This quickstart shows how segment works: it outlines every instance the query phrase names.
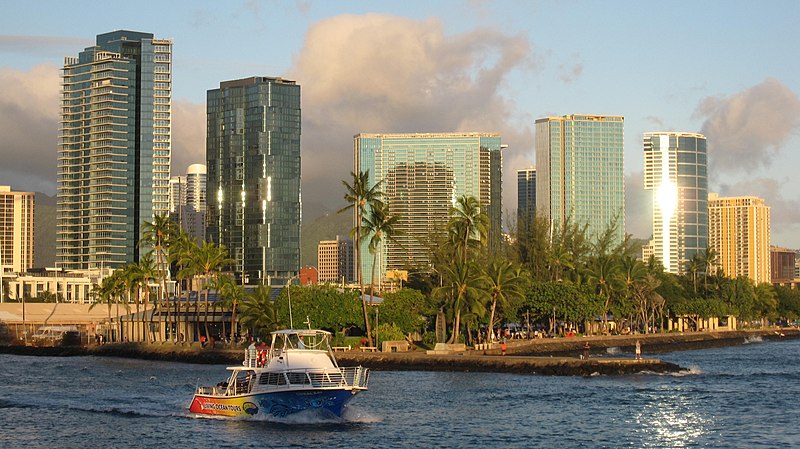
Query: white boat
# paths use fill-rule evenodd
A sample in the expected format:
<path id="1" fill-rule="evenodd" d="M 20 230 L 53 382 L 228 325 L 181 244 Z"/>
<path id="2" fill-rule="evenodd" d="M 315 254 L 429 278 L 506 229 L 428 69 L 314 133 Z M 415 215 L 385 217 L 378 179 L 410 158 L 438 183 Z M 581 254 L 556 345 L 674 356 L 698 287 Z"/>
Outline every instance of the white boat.
<path id="1" fill-rule="evenodd" d="M 367 390 L 369 370 L 361 366 L 353 367 L 339 367 L 330 346 L 331 334 L 325 330 L 280 330 L 272 333 L 272 343 L 269 348 L 259 350 L 252 344 L 245 352 L 245 358 L 242 366 L 227 367 L 231 373 L 227 381 L 212 387 L 199 387 L 195 393 L 189 409 L 193 413 L 234 417 L 283 417 L 306 410 L 320 410 L 341 417 L 347 403 L 360 391 Z"/>

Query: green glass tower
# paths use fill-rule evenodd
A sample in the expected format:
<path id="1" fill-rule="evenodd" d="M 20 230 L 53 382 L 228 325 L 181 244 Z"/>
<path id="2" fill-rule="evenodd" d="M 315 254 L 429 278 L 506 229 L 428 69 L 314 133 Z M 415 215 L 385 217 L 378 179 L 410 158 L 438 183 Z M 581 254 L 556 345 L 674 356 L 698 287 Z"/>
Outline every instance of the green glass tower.
<path id="1" fill-rule="evenodd" d="M 207 97 L 207 191 L 208 216 L 207 239 L 227 247 L 245 281 L 251 284 L 282 285 L 298 274 L 300 261 L 300 214 L 301 208 L 300 185 L 301 178 L 300 137 L 301 131 L 300 86 L 293 81 L 268 77 L 253 77 L 220 83 L 219 89 L 208 90 Z"/>
<path id="2" fill-rule="evenodd" d="M 155 39 L 153 34 L 121 30 L 96 36 L 96 45 L 87 48 L 76 57 L 66 57 L 63 70 L 60 135 L 58 165 L 57 266 L 67 270 L 82 270 L 115 267 L 138 261 L 141 250 L 138 245 L 142 225 L 156 214 L 168 211 L 171 146 L 171 63 L 172 41 Z"/>
<path id="3" fill-rule="evenodd" d="M 377 250 L 376 282 L 383 278 L 388 270 L 425 269 L 429 268 L 428 245 L 432 232 L 446 224 L 450 208 L 460 196 L 473 196 L 479 200 L 490 219 L 489 244 L 493 248 L 499 244 L 501 232 L 502 196 L 501 171 L 501 137 L 494 133 L 437 133 L 433 134 L 359 134 L 354 137 L 355 171 L 368 171 L 370 187 L 379 182 L 391 214 L 399 216 L 397 242 L 383 242 Z M 366 283 L 371 281 L 373 260 L 366 239 L 361 245 L 361 268 Z"/>
<path id="4" fill-rule="evenodd" d="M 616 242 L 622 242 L 625 230 L 624 221 L 623 117 L 598 115 L 568 115 L 557 117 L 548 117 L 536 120 L 535 152 L 537 169 L 536 190 L 536 211 L 551 219 L 552 226 L 557 227 L 568 221 L 582 226 L 587 225 L 587 236 L 592 239 L 607 229 L 613 223 L 617 223 Z"/>

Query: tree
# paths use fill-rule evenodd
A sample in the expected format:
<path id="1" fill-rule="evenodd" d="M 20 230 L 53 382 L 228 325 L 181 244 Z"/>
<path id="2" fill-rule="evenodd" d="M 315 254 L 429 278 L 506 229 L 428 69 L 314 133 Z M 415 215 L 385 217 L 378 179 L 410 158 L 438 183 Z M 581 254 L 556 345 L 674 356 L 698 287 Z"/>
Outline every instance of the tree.
<path id="1" fill-rule="evenodd" d="M 235 342 L 236 326 L 236 321 L 237 305 L 242 301 L 246 294 L 243 286 L 236 282 L 235 278 L 228 276 L 219 276 L 215 285 L 220 297 L 219 305 L 223 307 L 230 307 L 231 311 L 231 320 L 230 341 Z"/>
<path id="2" fill-rule="evenodd" d="M 456 200 L 456 204 L 449 209 L 449 214 L 450 218 L 447 225 L 448 234 L 450 243 L 453 247 L 456 254 L 460 256 L 461 261 L 465 264 L 468 260 L 468 253 L 469 249 L 484 246 L 487 242 L 489 223 L 488 215 L 482 211 L 479 201 L 474 196 L 462 196 Z"/>
<path id="3" fill-rule="evenodd" d="M 278 309 L 271 296 L 271 288 L 265 285 L 259 285 L 254 291 L 244 295 L 242 302 L 240 320 L 241 325 L 251 330 L 252 334 L 264 341 L 268 341 L 269 333 L 279 329 L 281 326 L 281 321 L 278 316 Z"/>
<path id="4" fill-rule="evenodd" d="M 214 279 L 223 268 L 236 262 L 228 256 L 228 251 L 226 247 L 222 245 L 217 245 L 212 242 L 203 242 L 203 245 L 190 253 L 184 256 L 179 263 L 186 267 L 181 271 L 183 276 L 199 277 L 202 284 L 198 287 L 197 294 L 198 303 L 200 299 L 200 289 L 203 293 L 204 311 L 204 326 L 206 336 L 209 336 L 208 318 L 209 306 L 209 291 Z"/>
<path id="5" fill-rule="evenodd" d="M 459 338 L 461 319 L 461 315 L 465 312 L 480 313 L 480 294 L 475 285 L 477 277 L 473 265 L 465 263 L 457 258 L 453 264 L 442 268 L 443 286 L 434 289 L 434 296 L 441 298 L 445 301 L 445 306 L 452 312 L 453 318 L 452 333 L 448 343 L 453 344 L 458 342 Z"/>
<path id="6" fill-rule="evenodd" d="M 381 202 L 382 194 L 380 190 L 380 182 L 369 187 L 369 170 L 357 173 L 351 171 L 352 181 L 352 185 L 343 180 L 342 183 L 346 190 L 344 198 L 348 205 L 337 212 L 340 213 L 352 209 L 354 212 L 354 226 L 351 233 L 354 237 L 354 243 L 356 259 L 356 270 L 359 282 L 362 306 L 366 335 L 370 346 L 372 346 L 371 333 L 366 301 L 364 294 L 364 288 L 363 275 L 361 267 L 361 255 L 360 246 L 362 238 L 364 224 L 363 219 L 368 207 L 373 207 Z"/>
<path id="7" fill-rule="evenodd" d="M 151 247 L 155 255 L 155 264 L 157 271 L 157 275 L 160 286 L 158 298 L 157 297 L 159 306 L 163 304 L 167 295 L 167 291 L 166 282 L 169 277 L 168 246 L 170 242 L 174 241 L 178 228 L 169 216 L 167 212 L 155 215 L 152 222 L 145 222 L 142 228 L 142 236 L 139 242 L 139 247 L 144 246 Z M 166 325 L 171 324 L 170 317 L 171 308 L 167 307 Z"/>
<path id="8" fill-rule="evenodd" d="M 479 288 L 488 299 L 491 306 L 490 318 L 488 327 L 490 338 L 494 336 L 493 330 L 495 315 L 498 303 L 503 310 L 507 309 L 513 300 L 523 298 L 525 294 L 525 279 L 520 269 L 508 261 L 499 259 L 494 259 L 481 272 L 478 279 L 479 284 Z"/>
<path id="9" fill-rule="evenodd" d="M 327 284 L 322 285 L 290 286 L 283 290 L 277 299 L 278 311 L 282 320 L 289 317 L 288 304 L 289 294 L 291 294 L 292 311 L 295 319 L 300 318 L 303 322 L 307 318 L 313 327 L 338 332 L 343 331 L 360 320 L 359 303 L 356 297 L 356 292 L 349 291 L 341 292 L 334 286 Z"/>
<path id="10" fill-rule="evenodd" d="M 182 306 L 183 287 L 182 286 L 184 280 L 188 281 L 189 290 L 193 291 L 193 278 L 191 270 L 185 270 L 186 264 L 190 259 L 191 255 L 199 249 L 198 244 L 186 233 L 179 228 L 178 231 L 169 243 L 168 250 L 168 259 L 171 265 L 174 264 L 176 269 L 176 323 L 176 332 L 173 339 L 177 340 L 184 332 L 188 333 L 188 317 L 186 317 L 183 324 L 183 329 L 181 326 Z M 190 305 L 189 296 L 187 293 L 186 310 L 188 316 Z"/>
<path id="11" fill-rule="evenodd" d="M 380 315 L 382 323 L 390 323 L 395 325 L 407 334 L 417 331 L 423 331 L 428 322 L 427 317 L 435 315 L 437 311 L 436 305 L 431 303 L 430 299 L 417 290 L 408 288 L 404 288 L 398 291 L 385 294 L 383 303 L 380 306 Z"/>
<path id="12" fill-rule="evenodd" d="M 384 239 L 395 242 L 396 244 L 395 236 L 398 232 L 395 228 L 399 218 L 398 216 L 390 215 L 388 205 L 382 202 L 378 202 L 371 207 L 364 220 L 364 233 L 365 237 L 369 236 L 368 248 L 373 257 L 370 287 L 370 306 L 374 297 L 375 276 L 375 272 L 377 264 L 377 258 L 378 252 Z"/>
<path id="13" fill-rule="evenodd" d="M 617 272 L 619 267 L 617 260 L 613 255 L 605 254 L 601 254 L 594 257 L 588 269 L 589 279 L 589 283 L 593 286 L 594 292 L 601 298 L 603 306 L 602 308 L 603 326 L 604 331 L 608 331 L 608 315 L 614 295 L 619 291 L 619 285 Z"/>

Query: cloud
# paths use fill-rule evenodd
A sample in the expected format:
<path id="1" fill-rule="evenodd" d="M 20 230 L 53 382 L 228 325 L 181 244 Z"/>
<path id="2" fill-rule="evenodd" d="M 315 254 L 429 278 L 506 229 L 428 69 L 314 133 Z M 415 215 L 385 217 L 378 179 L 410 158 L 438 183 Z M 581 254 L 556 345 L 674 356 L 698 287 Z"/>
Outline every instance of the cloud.
<path id="1" fill-rule="evenodd" d="M 321 21 L 310 27 L 302 49 L 296 58 L 288 76 L 301 84 L 303 115 L 303 196 L 306 212 L 304 220 L 343 204 L 340 180 L 346 179 L 353 168 L 353 135 L 361 133 L 442 132 L 465 131 L 500 132 L 504 142 L 510 145 L 505 160 L 520 160 L 532 153 L 533 138 L 527 122 L 512 123 L 511 117 L 525 118 L 516 109 L 514 102 L 501 94 L 506 77 L 512 70 L 529 68 L 532 64 L 530 44 L 525 37 L 505 34 L 493 29 L 478 29 L 451 36 L 445 35 L 440 21 L 434 18 L 422 21 L 378 14 L 342 15 Z M 515 167 L 504 164 L 507 176 Z M 513 196 L 506 195 L 506 207 Z"/>
<path id="2" fill-rule="evenodd" d="M 48 64 L 35 66 L 29 71 L 22 71 L 11 69 L 0 69 L 0 133 L 3 137 L 0 141 L 0 184 L 12 186 L 15 190 L 38 191 L 51 195 L 55 195 L 56 185 L 59 117 L 60 76 L 58 67 Z"/>
<path id="3" fill-rule="evenodd" d="M 644 175 L 643 171 L 629 173 L 625 175 L 625 232 L 631 234 L 636 238 L 649 239 L 652 235 L 652 192 L 644 189 Z"/>
<path id="4" fill-rule="evenodd" d="M 708 97 L 699 104 L 694 115 L 705 119 L 701 130 L 708 140 L 710 173 L 748 171 L 755 167 L 768 168 L 787 142 L 800 126 L 800 100 L 797 95 L 781 82 L 769 77 L 762 83 L 728 97 Z"/>
<path id="5" fill-rule="evenodd" d="M 578 54 L 571 55 L 571 62 L 560 64 L 558 67 L 559 77 L 564 83 L 569 84 L 573 83 L 582 75 L 584 67 Z"/>
<path id="6" fill-rule="evenodd" d="M 719 185 L 719 193 L 721 197 L 734 196 L 756 196 L 765 200 L 766 205 L 770 207 L 770 219 L 773 244 L 781 245 L 781 241 L 797 242 L 795 236 L 800 229 L 800 200 L 796 198 L 785 198 L 782 192 L 795 192 L 791 184 L 796 181 L 787 179 L 781 180 L 764 177 L 738 181 L 734 183 L 724 183 Z"/>
<path id="7" fill-rule="evenodd" d="M 189 165 L 197 163 L 206 164 L 206 117 L 205 104 L 198 104 L 183 100 L 173 100 L 172 109 L 173 118 L 172 129 L 172 175 L 184 175 Z"/>

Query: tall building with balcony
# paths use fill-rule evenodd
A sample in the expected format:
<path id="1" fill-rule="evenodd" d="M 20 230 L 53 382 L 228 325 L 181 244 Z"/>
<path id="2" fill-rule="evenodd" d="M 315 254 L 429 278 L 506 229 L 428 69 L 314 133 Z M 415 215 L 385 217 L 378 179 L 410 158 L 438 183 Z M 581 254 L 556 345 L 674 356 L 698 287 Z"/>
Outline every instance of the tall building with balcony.
<path id="1" fill-rule="evenodd" d="M 170 180 L 170 215 L 173 221 L 186 233 L 197 241 L 205 241 L 206 193 L 207 173 L 206 166 L 202 164 L 193 164 L 188 167 L 186 175 L 182 176 L 173 176 Z"/>
<path id="2" fill-rule="evenodd" d="M 320 241 L 318 245 L 318 257 L 317 270 L 319 282 L 344 283 L 350 283 L 354 282 L 354 257 L 353 244 L 352 240 L 344 239 L 337 236 L 335 240 L 328 240 Z"/>
<path id="3" fill-rule="evenodd" d="M 575 114 L 571 115 L 547 117 L 536 120 L 535 152 L 537 169 L 536 180 L 536 206 L 539 213 L 550 220 L 554 228 L 559 228 L 568 222 L 587 227 L 587 238 L 592 239 L 616 224 L 615 243 L 623 242 L 625 228 L 623 156 L 624 132 L 624 118 L 620 116 Z"/>
<path id="4" fill-rule="evenodd" d="M 384 240 L 376 250 L 377 258 L 371 256 L 366 239 L 361 245 L 361 267 L 357 267 L 356 277 L 360 269 L 365 283 L 371 282 L 373 259 L 376 259 L 376 284 L 385 277 L 387 270 L 428 270 L 430 262 L 429 252 L 432 234 L 446 224 L 450 207 L 462 196 L 476 197 L 489 218 L 489 248 L 495 248 L 499 245 L 501 233 L 502 194 L 501 173 L 501 137 L 495 133 L 418 133 L 414 134 L 359 134 L 354 136 L 355 172 L 369 171 L 369 187 L 379 183 L 391 215 L 398 216 L 396 243 Z"/>
<path id="5" fill-rule="evenodd" d="M 686 272 L 687 264 L 696 254 L 707 249 L 709 240 L 708 192 L 706 138 L 702 134 L 678 132 L 649 132 L 644 134 L 643 141 L 645 170 L 644 175 L 644 188 L 652 192 L 652 221 L 653 231 L 652 248 L 655 259 L 661 262 L 667 272 L 678 274 Z"/>
<path id="6" fill-rule="evenodd" d="M 536 169 L 532 167 L 517 171 L 517 197 L 518 201 L 517 206 L 518 232 L 522 235 L 526 235 L 528 230 L 534 219 L 536 214 Z"/>
<path id="7" fill-rule="evenodd" d="M 34 260 L 34 192 L 28 192 L 12 191 L 11 186 L 0 186 L 0 270 L 21 273 L 33 268 Z"/>
<path id="8" fill-rule="evenodd" d="M 732 278 L 745 275 L 757 284 L 771 281 L 770 226 L 770 209 L 761 198 L 751 196 L 721 197 L 712 193 L 709 197 L 708 205 L 709 215 L 709 245 L 717 253 L 717 266 L 722 269 L 725 275 Z"/>
<path id="9" fill-rule="evenodd" d="M 207 97 L 207 239 L 226 246 L 237 265 L 236 269 L 249 283 L 281 286 L 297 275 L 300 267 L 300 220 L 301 214 L 300 180 L 301 168 L 300 146 L 301 124 L 300 87 L 295 81 L 270 77 L 252 77 L 243 79 L 221 82 L 219 89 L 208 90 Z"/>
<path id="10" fill-rule="evenodd" d="M 155 38 L 151 33 L 121 30 L 97 35 L 96 45 L 87 48 L 76 57 L 65 57 L 62 76 L 61 125 L 58 157 L 57 224 L 57 267 L 68 270 L 82 270 L 121 266 L 138 261 L 143 248 L 138 245 L 142 225 L 152 220 L 156 214 L 168 212 L 171 146 L 172 41 Z"/>

